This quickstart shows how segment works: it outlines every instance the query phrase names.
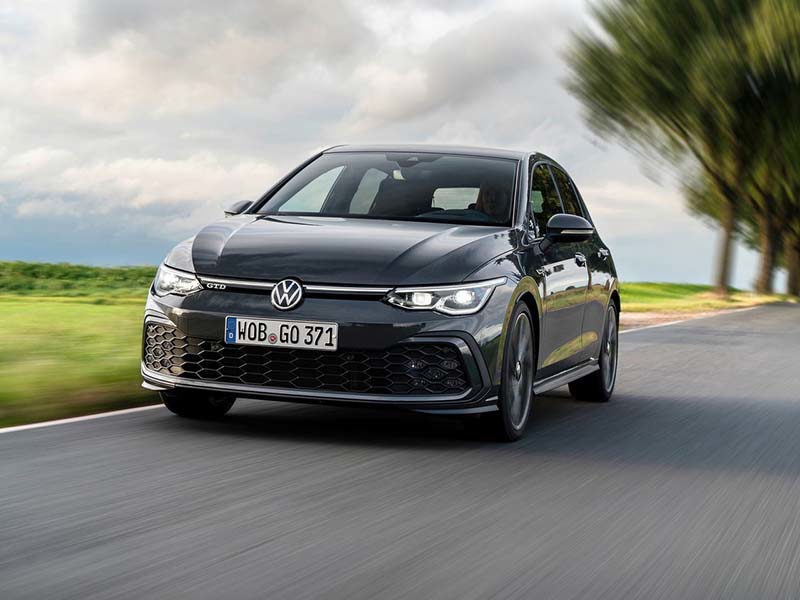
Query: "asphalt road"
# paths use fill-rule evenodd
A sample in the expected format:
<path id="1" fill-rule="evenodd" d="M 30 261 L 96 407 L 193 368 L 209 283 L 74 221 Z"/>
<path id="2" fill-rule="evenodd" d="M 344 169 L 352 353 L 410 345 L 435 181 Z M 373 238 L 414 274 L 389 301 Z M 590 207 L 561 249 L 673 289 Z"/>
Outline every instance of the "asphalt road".
<path id="1" fill-rule="evenodd" d="M 47 428 L 0 434 L 0 599 L 43 598 L 361 598 L 724 599 L 800 598 L 800 306 L 775 306 L 623 335 L 618 393 L 608 406 L 579 404 L 561 392 L 540 399 L 529 436 L 516 446 L 479 442 L 466 437 L 459 422 L 417 415 L 252 402 L 238 403 L 227 420 L 214 424 L 182 420 L 160 409 Z"/>

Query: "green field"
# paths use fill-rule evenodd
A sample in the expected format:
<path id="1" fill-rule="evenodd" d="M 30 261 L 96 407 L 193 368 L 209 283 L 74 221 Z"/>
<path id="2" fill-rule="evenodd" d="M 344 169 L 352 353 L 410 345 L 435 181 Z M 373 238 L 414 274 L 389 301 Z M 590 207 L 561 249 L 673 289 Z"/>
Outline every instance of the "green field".
<path id="1" fill-rule="evenodd" d="M 14 262 L 0 262 L 0 294 L 17 296 L 60 297 L 80 298 L 104 302 L 109 299 L 143 300 L 157 268 L 151 266 L 110 268 L 65 264 Z"/>
<path id="2" fill-rule="evenodd" d="M 738 290 L 733 290 L 726 298 L 715 294 L 711 286 L 690 284 L 660 283 L 623 283 L 621 287 L 622 312 L 649 312 L 690 313 L 750 307 L 755 305 L 787 300 L 786 296 L 774 295 L 766 296 Z"/>
<path id="3" fill-rule="evenodd" d="M 157 397 L 140 389 L 139 360 L 142 316 L 147 289 L 155 271 L 155 267 L 109 268 L 12 262 L 0 262 L 0 427 L 152 403 Z M 760 297 L 738 292 L 725 301 L 712 295 L 710 287 L 672 284 L 630 283 L 622 288 L 623 311 L 672 311 L 679 312 L 734 308 L 779 299 L 775 297 Z"/>
<path id="4" fill-rule="evenodd" d="M 139 387 L 139 356 L 141 320 L 147 289 L 155 271 L 155 267 L 109 268 L 12 262 L 0 262 L 0 402 L 0 426 L 60 418 L 150 403 L 155 399 Z"/>

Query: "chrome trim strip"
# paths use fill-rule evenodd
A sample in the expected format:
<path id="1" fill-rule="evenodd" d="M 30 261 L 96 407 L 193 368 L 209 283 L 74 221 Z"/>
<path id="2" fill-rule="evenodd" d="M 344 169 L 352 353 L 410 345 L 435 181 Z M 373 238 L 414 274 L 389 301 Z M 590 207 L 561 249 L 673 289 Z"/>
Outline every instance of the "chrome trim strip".
<path id="1" fill-rule="evenodd" d="M 354 294 L 359 294 L 382 295 L 388 293 L 392 288 L 388 287 L 384 288 L 370 287 L 327 286 L 321 285 L 305 285 L 304 287 L 308 292 L 329 293 Z"/>
<path id="2" fill-rule="evenodd" d="M 315 293 L 351 294 L 383 295 L 389 292 L 393 288 L 387 287 L 334 286 L 326 285 L 303 284 L 304 291 Z M 277 282 L 269 281 L 257 281 L 198 276 L 198 278 L 203 285 L 209 284 L 222 285 L 228 288 L 255 289 L 269 291 L 273 289 Z"/>
<path id="3" fill-rule="evenodd" d="M 360 294 L 382 296 L 393 290 L 397 292 L 422 291 L 432 290 L 445 291 L 504 285 L 507 280 L 506 276 L 490 280 L 477 282 L 470 282 L 458 284 L 432 285 L 393 288 L 389 287 L 336 286 L 330 285 L 303 284 L 304 291 L 315 293 L 322 293 L 356 295 Z M 228 288 L 255 289 L 269 291 L 273 289 L 277 282 L 269 281 L 258 281 L 198 276 L 199 281 L 204 285 L 208 284 L 223 285 Z"/>
<path id="4" fill-rule="evenodd" d="M 276 282 L 242 280 L 217 278 L 201 276 L 197 277 L 204 286 L 209 283 L 219 285 L 223 285 L 227 287 L 251 289 L 257 289 L 269 291 L 275 286 Z"/>

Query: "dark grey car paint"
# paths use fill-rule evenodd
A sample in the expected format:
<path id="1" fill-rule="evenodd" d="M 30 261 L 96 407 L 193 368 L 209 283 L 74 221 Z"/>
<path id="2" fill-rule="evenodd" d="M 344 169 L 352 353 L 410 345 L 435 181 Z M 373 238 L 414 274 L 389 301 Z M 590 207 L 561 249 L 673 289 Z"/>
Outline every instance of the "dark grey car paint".
<path id="1" fill-rule="evenodd" d="M 212 277 L 274 281 L 293 276 L 303 283 L 361 286 L 398 286 L 444 284 L 507 277 L 507 284 L 496 289 L 486 306 L 476 315 L 453 317 L 425 311 L 405 311 L 374 298 L 321 297 L 310 294 L 299 308 L 291 313 L 291 318 L 338 321 L 341 348 L 381 348 L 420 335 L 452 335 L 469 340 L 480 366 L 481 381 L 470 397 L 445 407 L 433 402 L 430 407 L 461 409 L 493 400 L 501 383 L 502 348 L 507 322 L 516 301 L 527 301 L 535 314 L 538 348 L 536 381 L 558 378 L 563 372 L 596 364 L 608 302 L 619 302 L 617 277 L 612 258 L 603 255 L 607 249 L 596 230 L 587 242 L 556 244 L 542 251 L 543 224 L 537 224 L 528 212 L 530 168 L 539 163 L 557 164 L 544 155 L 497 150 L 454 147 L 337 147 L 327 151 L 415 151 L 511 158 L 518 161 L 514 217 L 511 228 L 352 218 L 265 216 L 254 213 L 292 174 L 277 184 L 243 214 L 215 222 L 175 248 L 164 261 L 170 266 Z M 149 297 L 148 311 L 166 317 L 190 335 L 222 340 L 224 315 L 275 317 L 277 313 L 264 293 L 205 290 L 187 297 Z M 585 256 L 585 265 L 576 263 L 576 254 Z M 578 192 L 586 218 L 591 219 Z"/>

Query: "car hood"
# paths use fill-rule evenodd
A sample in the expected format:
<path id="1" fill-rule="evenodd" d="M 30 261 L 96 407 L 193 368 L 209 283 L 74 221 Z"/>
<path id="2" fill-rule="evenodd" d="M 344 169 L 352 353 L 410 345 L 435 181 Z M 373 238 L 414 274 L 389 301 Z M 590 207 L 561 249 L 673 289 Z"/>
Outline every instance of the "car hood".
<path id="1" fill-rule="evenodd" d="M 481 265 L 512 249 L 511 231 L 505 228 L 437 223 L 319 217 L 243 215 L 223 220 L 208 226 L 195 236 L 191 250 L 194 268 L 199 275 L 272 281 L 295 276 L 305 283 L 367 285 L 435 284 L 461 281 Z"/>

